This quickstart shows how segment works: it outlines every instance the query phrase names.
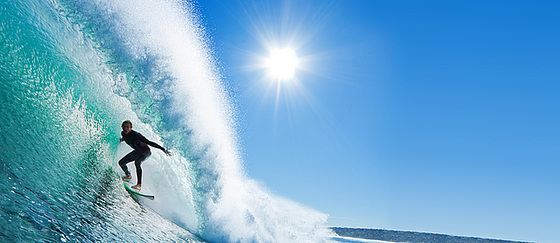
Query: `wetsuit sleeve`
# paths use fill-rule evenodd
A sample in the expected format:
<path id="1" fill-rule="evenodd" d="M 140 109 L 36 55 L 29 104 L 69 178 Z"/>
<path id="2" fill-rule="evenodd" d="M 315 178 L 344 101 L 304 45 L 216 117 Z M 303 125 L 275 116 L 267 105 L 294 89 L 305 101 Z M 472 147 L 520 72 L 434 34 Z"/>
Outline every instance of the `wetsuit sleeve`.
<path id="1" fill-rule="evenodd" d="M 143 135 L 139 134 L 140 138 L 141 141 L 155 148 L 157 148 L 163 151 L 166 151 L 166 149 L 154 142 L 150 141 L 146 138 Z"/>

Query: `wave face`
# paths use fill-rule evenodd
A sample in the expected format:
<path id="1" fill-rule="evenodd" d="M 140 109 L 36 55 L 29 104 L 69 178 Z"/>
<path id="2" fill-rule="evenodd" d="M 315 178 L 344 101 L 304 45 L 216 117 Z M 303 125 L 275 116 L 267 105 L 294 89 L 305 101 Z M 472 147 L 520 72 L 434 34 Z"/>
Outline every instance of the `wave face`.
<path id="1" fill-rule="evenodd" d="M 325 242 L 332 233 L 324 226 L 327 216 L 272 194 L 244 174 L 235 124 L 236 113 L 219 72 L 206 35 L 192 4 L 178 1 L 132 0 L 69 0 L 33 1 L 13 0 L 0 3 L 0 142 L 0 173 L 7 182 L 0 185 L 0 241 L 102 241 L 111 240 L 129 242 L 154 241 L 184 241 L 195 242 L 204 240 L 220 242 Z M 119 142 L 121 121 L 131 119 L 135 129 L 150 139 L 174 151 L 174 156 L 167 157 L 157 150 L 143 163 L 144 175 L 143 189 L 155 195 L 157 200 L 134 202 L 122 188 L 117 160 L 131 149 Z"/>

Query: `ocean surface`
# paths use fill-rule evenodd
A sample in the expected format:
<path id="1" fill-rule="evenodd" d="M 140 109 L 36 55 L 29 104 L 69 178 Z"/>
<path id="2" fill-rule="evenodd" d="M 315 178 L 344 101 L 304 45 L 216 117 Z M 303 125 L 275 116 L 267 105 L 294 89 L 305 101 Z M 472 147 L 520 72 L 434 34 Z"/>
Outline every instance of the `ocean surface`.
<path id="1" fill-rule="evenodd" d="M 237 133 L 238 112 L 232 104 L 230 88 L 224 81 L 200 16 L 192 3 L 181 1 L 131 0 L 11 0 L 0 2 L 0 177 L 0 242 L 316 242 L 328 241 L 333 233 L 325 225 L 327 215 L 274 195 L 245 175 L 239 150 L 240 142 Z M 155 195 L 154 201 L 131 197 L 123 188 L 117 161 L 131 149 L 126 144 L 119 144 L 121 122 L 131 119 L 135 130 L 172 151 L 174 156 L 168 157 L 155 148 L 151 157 L 144 162 L 143 192 Z"/>

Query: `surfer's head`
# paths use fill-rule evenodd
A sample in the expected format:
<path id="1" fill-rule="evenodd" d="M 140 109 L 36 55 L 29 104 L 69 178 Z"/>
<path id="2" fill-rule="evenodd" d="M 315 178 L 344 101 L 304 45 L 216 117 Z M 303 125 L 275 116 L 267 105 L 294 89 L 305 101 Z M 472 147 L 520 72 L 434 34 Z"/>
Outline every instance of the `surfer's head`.
<path id="1" fill-rule="evenodd" d="M 131 131 L 133 126 L 131 121 L 129 120 L 127 120 L 123 122 L 121 126 L 123 130 L 126 133 L 124 134 L 128 134 Z"/>

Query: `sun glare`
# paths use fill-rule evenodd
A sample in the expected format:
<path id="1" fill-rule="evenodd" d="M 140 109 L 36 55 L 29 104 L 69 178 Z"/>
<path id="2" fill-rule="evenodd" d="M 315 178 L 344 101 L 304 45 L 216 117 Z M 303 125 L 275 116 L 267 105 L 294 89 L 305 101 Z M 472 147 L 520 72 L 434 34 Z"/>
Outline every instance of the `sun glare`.
<path id="1" fill-rule="evenodd" d="M 266 61 L 266 65 L 269 71 L 269 75 L 278 80 L 285 80 L 290 79 L 294 77 L 298 62 L 298 59 L 294 51 L 288 48 L 278 49 L 271 51 L 270 56 Z"/>

